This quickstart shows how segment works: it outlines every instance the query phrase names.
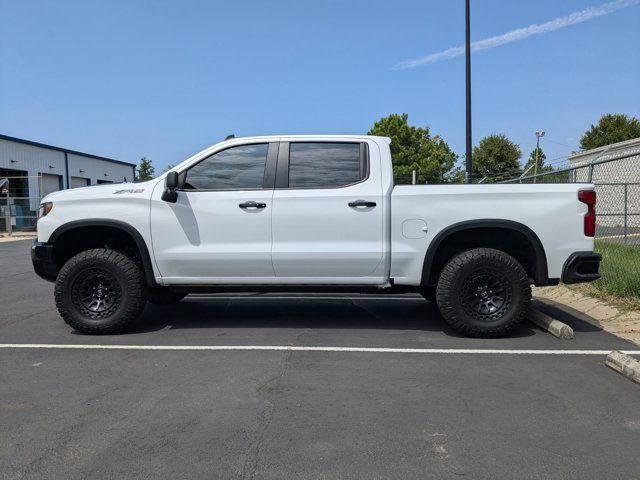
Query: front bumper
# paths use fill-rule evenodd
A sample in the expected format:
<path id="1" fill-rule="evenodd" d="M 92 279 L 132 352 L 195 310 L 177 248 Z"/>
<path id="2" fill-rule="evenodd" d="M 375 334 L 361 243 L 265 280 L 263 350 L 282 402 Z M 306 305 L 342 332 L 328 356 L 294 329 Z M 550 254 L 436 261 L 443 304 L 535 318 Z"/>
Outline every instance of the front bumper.
<path id="1" fill-rule="evenodd" d="M 53 245 L 52 245 L 35 241 L 31 249 L 31 256 L 34 269 L 37 274 L 42 278 L 49 281 L 55 281 L 57 274 L 57 267 L 53 255 Z"/>
<path id="2" fill-rule="evenodd" d="M 598 272 L 600 262 L 602 258 L 601 254 L 593 252 L 576 252 L 571 255 L 564 264 L 562 276 L 563 283 L 568 284 L 586 282 L 590 282 L 596 280 L 601 276 Z"/>

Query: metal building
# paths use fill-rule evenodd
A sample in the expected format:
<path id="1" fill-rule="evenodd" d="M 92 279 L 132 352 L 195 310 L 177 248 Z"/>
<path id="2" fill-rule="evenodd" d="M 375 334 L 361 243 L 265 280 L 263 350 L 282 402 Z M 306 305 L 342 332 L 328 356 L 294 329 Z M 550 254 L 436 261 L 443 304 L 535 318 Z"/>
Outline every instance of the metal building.
<path id="1" fill-rule="evenodd" d="M 109 183 L 133 182 L 135 173 L 135 165 L 130 163 L 4 135 L 0 134 L 0 190 L 0 233 L 6 232 L 34 230 L 39 200 L 49 193 L 59 190 Z"/>

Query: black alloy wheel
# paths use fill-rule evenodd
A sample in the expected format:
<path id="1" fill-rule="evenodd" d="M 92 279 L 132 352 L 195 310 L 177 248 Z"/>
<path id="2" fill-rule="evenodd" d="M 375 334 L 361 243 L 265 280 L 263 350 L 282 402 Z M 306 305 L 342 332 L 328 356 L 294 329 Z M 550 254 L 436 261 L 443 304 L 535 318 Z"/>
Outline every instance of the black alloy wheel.
<path id="1" fill-rule="evenodd" d="M 120 304 L 122 291 L 120 286 L 115 276 L 106 270 L 96 268 L 92 268 L 82 272 L 74 281 L 72 287 L 72 301 L 77 310 L 87 317 L 93 319 L 98 319 L 107 317 L 117 310 Z"/>
<path id="2" fill-rule="evenodd" d="M 461 291 L 461 302 L 466 312 L 471 316 L 481 321 L 493 321 L 499 318 L 508 310 L 512 303 L 513 291 L 509 280 L 504 274 L 499 271 L 490 269 L 483 269 L 472 273 L 464 282 Z"/>

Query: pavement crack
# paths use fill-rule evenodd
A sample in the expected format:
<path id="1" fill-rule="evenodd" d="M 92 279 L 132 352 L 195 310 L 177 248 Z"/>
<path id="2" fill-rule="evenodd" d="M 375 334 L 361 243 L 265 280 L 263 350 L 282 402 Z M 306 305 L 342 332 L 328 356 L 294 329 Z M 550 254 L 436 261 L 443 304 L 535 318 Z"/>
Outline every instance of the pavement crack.
<path id="1" fill-rule="evenodd" d="M 275 404 L 271 399 L 266 398 L 264 407 L 260 413 L 257 420 L 257 425 L 253 437 L 248 446 L 245 459 L 240 477 L 243 480 L 252 480 L 258 467 L 260 452 L 266 432 L 272 421 L 275 408 Z M 289 361 L 292 355 L 293 351 L 287 351 L 282 360 L 278 373 L 265 381 L 255 388 L 258 393 L 270 394 L 277 391 L 281 380 L 287 372 L 289 365 Z"/>
<path id="2" fill-rule="evenodd" d="M 40 311 L 24 316 L 19 316 L 13 320 L 7 321 L 9 322 L 4 322 L 1 324 L 3 327 L 23 322 L 26 320 L 31 319 L 31 318 L 51 311 L 51 310 L 50 306 L 49 308 Z"/>

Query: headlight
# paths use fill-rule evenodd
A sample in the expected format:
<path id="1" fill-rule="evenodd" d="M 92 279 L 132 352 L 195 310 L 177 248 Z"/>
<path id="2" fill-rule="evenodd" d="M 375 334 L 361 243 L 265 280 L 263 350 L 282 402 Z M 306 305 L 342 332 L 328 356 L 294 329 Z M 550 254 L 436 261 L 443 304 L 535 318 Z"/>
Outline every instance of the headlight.
<path id="1" fill-rule="evenodd" d="M 53 203 L 51 202 L 47 202 L 40 204 L 38 210 L 38 218 L 40 218 L 45 216 L 51 211 L 53 207 Z"/>

